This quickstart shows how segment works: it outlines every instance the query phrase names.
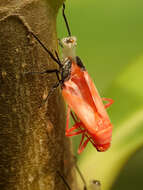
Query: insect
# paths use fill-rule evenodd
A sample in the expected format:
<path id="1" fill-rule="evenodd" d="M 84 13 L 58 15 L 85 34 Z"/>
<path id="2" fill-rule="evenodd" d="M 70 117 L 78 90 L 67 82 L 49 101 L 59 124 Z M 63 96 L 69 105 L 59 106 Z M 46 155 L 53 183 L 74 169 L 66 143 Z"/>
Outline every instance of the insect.
<path id="1" fill-rule="evenodd" d="M 63 4 L 63 8 L 62 10 L 63 16 L 69 36 L 62 39 L 59 44 L 62 48 L 63 57 L 61 62 L 57 52 L 55 50 L 55 55 L 49 50 L 48 50 L 35 34 L 32 31 L 31 33 L 41 45 L 48 53 L 53 60 L 59 65 L 59 69 L 47 70 L 40 74 L 48 73 L 46 74 L 52 73 L 56 73 L 58 81 L 53 87 L 50 91 L 49 94 L 45 100 L 46 101 L 51 93 L 59 86 L 61 86 L 62 95 L 68 106 L 67 111 L 66 131 L 65 134 L 67 136 L 73 136 L 81 134 L 82 136 L 79 146 L 78 151 L 79 155 L 83 151 L 86 146 L 88 142 L 91 142 L 96 149 L 101 152 L 107 150 L 110 146 L 111 139 L 112 135 L 112 125 L 105 109 L 110 106 L 113 102 L 113 100 L 108 98 L 101 98 L 91 78 L 85 68 L 80 58 L 76 55 L 75 51 L 77 43 L 76 41 L 76 37 L 72 36 L 70 30 L 65 13 L 65 4 Z M 73 119 L 75 123 L 70 129 L 69 124 L 70 114 Z M 107 101 L 106 105 L 103 104 L 103 101 Z"/>

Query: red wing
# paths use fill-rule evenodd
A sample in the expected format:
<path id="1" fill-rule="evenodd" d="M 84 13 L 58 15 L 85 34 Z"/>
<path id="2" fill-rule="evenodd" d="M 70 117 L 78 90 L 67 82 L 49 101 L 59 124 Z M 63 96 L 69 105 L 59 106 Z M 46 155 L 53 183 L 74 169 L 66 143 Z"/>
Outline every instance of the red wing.
<path id="1" fill-rule="evenodd" d="M 65 100 L 68 104 L 70 108 L 74 111 L 80 120 L 87 126 L 89 125 L 89 120 L 91 125 L 91 126 L 95 126 L 95 113 L 93 108 L 85 101 L 84 100 L 78 88 L 79 87 L 75 85 L 75 84 L 71 82 L 71 85 L 70 82 L 69 80 L 67 85 L 66 83 L 66 89 L 65 87 L 62 91 L 63 96 Z"/>
<path id="2" fill-rule="evenodd" d="M 96 122 L 98 115 L 96 114 L 97 112 L 95 104 L 92 98 L 92 94 L 90 92 L 89 88 L 85 79 L 83 71 L 78 71 L 77 74 L 73 75 L 68 81 L 64 82 L 64 86 L 62 92 L 64 98 L 67 103 L 70 107 L 76 114 L 78 118 L 82 121 L 87 128 L 88 125 L 88 129 L 90 132 L 90 129 L 93 130 L 93 125 L 96 129 Z"/>
<path id="3" fill-rule="evenodd" d="M 84 72 L 84 77 L 89 88 L 90 92 L 92 96 L 92 98 L 95 104 L 97 110 L 100 115 L 105 118 L 109 118 L 103 103 L 101 98 L 99 94 L 97 89 L 96 89 L 95 85 L 89 75 L 86 71 L 82 71 Z"/>

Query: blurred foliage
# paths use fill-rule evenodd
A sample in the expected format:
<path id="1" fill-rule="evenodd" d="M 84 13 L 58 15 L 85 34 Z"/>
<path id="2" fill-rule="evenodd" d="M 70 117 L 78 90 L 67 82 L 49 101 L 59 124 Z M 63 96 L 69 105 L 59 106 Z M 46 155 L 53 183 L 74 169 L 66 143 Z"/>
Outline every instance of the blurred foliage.
<path id="1" fill-rule="evenodd" d="M 143 151 L 140 151 L 140 156 L 136 156 L 137 160 L 132 162 L 131 166 L 128 166 L 127 161 L 129 158 L 133 160 L 133 154 L 143 145 L 143 90 L 142 86 L 143 82 L 143 36 L 143 26 L 142 22 L 143 18 L 143 1 L 137 0 L 136 1 L 130 0 L 101 0 L 90 0 L 86 1 L 78 0 L 67 1 L 66 4 L 66 12 L 69 22 L 72 34 L 76 36 L 78 40 L 77 54 L 81 57 L 90 75 L 95 81 L 101 95 L 101 96 L 111 98 L 115 100 L 115 102 L 108 110 L 111 120 L 114 125 L 113 141 L 110 150 L 104 153 L 98 153 L 90 144 L 79 157 L 79 165 L 87 180 L 94 178 L 101 180 L 103 190 L 112 189 L 109 187 L 114 183 L 113 189 L 119 190 L 124 189 L 124 187 L 132 189 L 142 189 L 141 180 L 139 184 L 139 176 L 134 174 L 143 175 L 143 168 L 142 163 Z M 60 11 L 58 18 L 58 36 L 62 38 L 68 35 Z M 128 169 L 126 172 L 126 179 L 128 179 L 128 183 L 122 175 L 124 171 L 123 169 L 118 179 L 117 177 L 125 164 Z M 73 141 L 76 152 L 80 139 L 74 136 Z M 136 164 L 142 168 L 142 173 L 138 173 Z M 134 175 L 134 181 L 129 180 L 132 172 Z M 130 184 L 134 182 L 134 186 Z"/>

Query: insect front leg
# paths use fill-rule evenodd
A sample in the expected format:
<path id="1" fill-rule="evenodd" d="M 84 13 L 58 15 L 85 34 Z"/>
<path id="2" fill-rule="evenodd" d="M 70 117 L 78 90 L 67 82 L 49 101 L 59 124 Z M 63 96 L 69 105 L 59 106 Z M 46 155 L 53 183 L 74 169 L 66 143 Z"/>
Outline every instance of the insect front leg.
<path id="1" fill-rule="evenodd" d="M 56 78 L 57 76 L 58 81 L 60 81 L 59 74 L 59 70 L 55 69 L 51 69 L 53 70 L 47 70 L 40 72 L 37 71 L 33 72 L 25 72 L 25 74 L 45 74 L 56 73 Z"/>
<path id="2" fill-rule="evenodd" d="M 45 104 L 50 96 L 54 91 L 56 89 L 57 89 L 61 82 L 60 81 L 58 82 L 54 85 L 53 86 L 50 90 L 47 97 L 44 99 L 43 104 Z"/>
<path id="3" fill-rule="evenodd" d="M 115 102 L 111 99 L 109 98 L 102 98 L 103 101 L 107 101 L 108 103 L 103 106 L 106 108 L 107 108 Z"/>

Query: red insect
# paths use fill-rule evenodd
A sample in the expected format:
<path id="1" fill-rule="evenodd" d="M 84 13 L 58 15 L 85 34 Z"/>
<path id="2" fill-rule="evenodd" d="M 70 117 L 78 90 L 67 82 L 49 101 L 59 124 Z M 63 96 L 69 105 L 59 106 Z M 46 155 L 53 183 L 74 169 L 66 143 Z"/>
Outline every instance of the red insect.
<path id="1" fill-rule="evenodd" d="M 61 45 L 62 43 L 64 59 L 66 59 L 71 63 L 70 72 L 69 77 L 68 75 L 68 80 L 64 81 L 62 88 L 62 94 L 64 98 L 68 105 L 67 117 L 66 130 L 66 136 L 74 136 L 82 133 L 82 138 L 78 149 L 78 153 L 81 153 L 84 149 L 89 141 L 95 146 L 98 151 L 105 151 L 109 148 L 111 140 L 112 132 L 112 125 L 105 109 L 113 103 L 113 99 L 103 98 L 101 99 L 99 94 L 94 84 L 79 57 L 75 56 L 76 37 L 71 37 L 71 33 L 68 24 L 67 20 L 64 13 L 65 6 L 63 6 L 63 15 L 68 31 L 69 37 L 63 39 Z M 70 113 L 76 123 L 69 129 L 69 121 Z M 105 106 L 102 100 L 109 101 Z M 75 115 L 71 112 L 72 109 L 74 111 Z"/>
<path id="2" fill-rule="evenodd" d="M 55 84 L 49 94 L 61 84 L 62 94 L 65 100 L 68 105 L 67 115 L 66 130 L 66 136 L 73 136 L 77 135 L 82 134 L 81 142 L 78 149 L 78 153 L 81 153 L 84 149 L 89 141 L 93 144 L 94 148 L 95 146 L 98 151 L 106 151 L 109 147 L 111 142 L 112 132 L 112 125 L 105 109 L 113 103 L 112 99 L 105 98 L 101 98 L 94 84 L 84 66 L 80 58 L 75 55 L 76 37 L 71 36 L 71 34 L 66 17 L 64 12 L 65 8 L 65 5 L 63 5 L 63 15 L 67 28 L 70 37 L 63 38 L 60 44 L 62 48 L 63 54 L 63 58 L 62 63 L 60 60 L 56 51 L 56 57 L 46 48 L 36 36 L 32 33 L 33 35 L 39 42 L 49 54 L 54 61 L 59 64 L 59 70 L 55 69 L 42 72 L 40 73 L 54 73 L 55 71 L 58 81 L 59 82 Z M 69 129 L 69 122 L 70 114 L 76 123 Z M 106 105 L 103 104 L 103 100 L 108 101 Z"/>

